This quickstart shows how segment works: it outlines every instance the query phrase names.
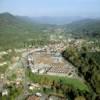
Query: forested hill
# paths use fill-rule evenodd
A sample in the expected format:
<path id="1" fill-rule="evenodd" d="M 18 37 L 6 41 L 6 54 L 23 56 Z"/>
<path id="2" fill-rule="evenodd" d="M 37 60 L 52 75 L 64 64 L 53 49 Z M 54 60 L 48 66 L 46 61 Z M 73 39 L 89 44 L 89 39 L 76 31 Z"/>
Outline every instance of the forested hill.
<path id="1" fill-rule="evenodd" d="M 2 46 L 7 48 L 10 47 L 8 48 L 15 46 L 20 47 L 24 44 L 22 44 L 23 42 L 28 40 L 31 39 L 38 39 L 39 37 L 43 38 L 40 36 L 45 36 L 45 34 L 44 30 L 51 26 L 52 25 L 49 25 L 39 24 L 30 20 L 28 22 L 28 18 L 26 21 L 25 19 L 21 17 L 21 18 L 17 16 L 13 16 L 12 14 L 7 13 L 3 13 L 1 14 L 0 15 L 0 45 L 2 48 Z"/>
<path id="2" fill-rule="evenodd" d="M 76 21 L 66 25 L 64 25 L 66 31 L 67 31 L 71 32 L 75 34 L 75 33 L 79 35 L 87 36 L 94 37 L 100 37 L 100 19 L 83 19 L 85 20 Z"/>
<path id="3" fill-rule="evenodd" d="M 37 31 L 41 31 L 39 30 L 44 28 L 44 27 L 46 28 L 51 25 L 44 24 L 40 24 L 33 21 L 27 17 L 25 18 L 26 17 L 15 16 L 9 13 L 4 13 L 0 14 L 0 28 L 4 31 L 3 29 L 5 29 L 5 30 L 9 28 L 12 28 L 10 30 L 11 32 L 14 28 L 16 32 L 16 28 L 17 29 L 19 29 L 17 31 L 25 31 L 25 29 L 28 31 L 34 31 L 32 30 Z M 14 31 L 13 33 L 15 33 Z"/>

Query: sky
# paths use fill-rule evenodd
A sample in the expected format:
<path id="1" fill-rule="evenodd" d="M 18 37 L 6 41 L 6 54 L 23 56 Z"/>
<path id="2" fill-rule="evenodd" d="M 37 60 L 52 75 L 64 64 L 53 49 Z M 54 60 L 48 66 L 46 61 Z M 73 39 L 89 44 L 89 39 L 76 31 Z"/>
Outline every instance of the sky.
<path id="1" fill-rule="evenodd" d="M 15 15 L 26 16 L 74 16 L 91 17 L 100 17 L 100 0 L 0 0 L 0 13 L 5 12 L 9 12 Z"/>

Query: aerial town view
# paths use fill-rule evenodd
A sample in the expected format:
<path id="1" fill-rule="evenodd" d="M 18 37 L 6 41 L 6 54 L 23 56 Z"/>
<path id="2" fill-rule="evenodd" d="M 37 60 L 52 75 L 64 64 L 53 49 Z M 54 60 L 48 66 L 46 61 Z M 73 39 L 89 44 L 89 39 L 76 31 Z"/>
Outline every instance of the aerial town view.
<path id="1" fill-rule="evenodd" d="M 100 9 L 100 0 L 0 0 L 0 100 L 100 100 Z"/>

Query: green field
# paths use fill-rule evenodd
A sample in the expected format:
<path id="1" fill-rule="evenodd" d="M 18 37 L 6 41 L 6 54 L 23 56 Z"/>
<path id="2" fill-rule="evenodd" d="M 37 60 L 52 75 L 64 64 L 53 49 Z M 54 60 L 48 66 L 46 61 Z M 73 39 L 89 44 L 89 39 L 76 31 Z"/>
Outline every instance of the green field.
<path id="1" fill-rule="evenodd" d="M 60 77 L 56 76 L 44 75 L 34 74 L 30 71 L 28 72 L 27 73 L 27 74 L 30 80 L 34 82 L 39 83 L 43 85 L 43 84 L 47 85 L 51 85 L 54 80 L 56 83 L 60 83 L 58 82 L 62 81 L 63 85 L 67 86 L 67 85 L 71 86 L 76 89 L 79 89 L 81 91 L 89 91 L 89 89 L 86 84 L 77 79 L 70 78 L 66 77 Z"/>

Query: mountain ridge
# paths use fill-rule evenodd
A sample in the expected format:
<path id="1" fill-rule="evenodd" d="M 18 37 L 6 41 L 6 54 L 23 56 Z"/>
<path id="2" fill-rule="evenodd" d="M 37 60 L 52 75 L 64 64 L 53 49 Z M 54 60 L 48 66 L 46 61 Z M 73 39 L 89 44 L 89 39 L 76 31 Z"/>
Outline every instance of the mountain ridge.
<path id="1" fill-rule="evenodd" d="M 73 33 L 74 36 L 81 36 L 96 37 L 100 37 L 100 20 L 98 19 L 99 20 L 91 19 L 87 19 L 71 22 L 73 23 L 62 25 L 55 25 L 40 23 L 36 21 L 31 21 L 33 20 L 24 17 L 16 16 L 13 15 L 8 13 L 2 13 L 4 14 L 0 14 L 0 45 L 4 47 L 4 46 L 7 47 L 6 43 L 7 44 L 9 44 L 11 48 L 12 44 L 14 46 L 16 44 L 17 46 L 18 44 L 19 46 L 20 42 L 22 47 L 22 42 L 26 41 L 30 39 L 44 39 L 49 38 L 50 34 L 58 34 L 59 32 L 58 33 L 57 29 L 61 29 L 62 30 L 61 33 L 62 31 L 64 32 L 60 34 L 64 34 L 62 35 L 67 34 Z M 14 41 L 15 43 L 14 45 Z M 19 41 L 19 44 L 18 43 Z"/>

